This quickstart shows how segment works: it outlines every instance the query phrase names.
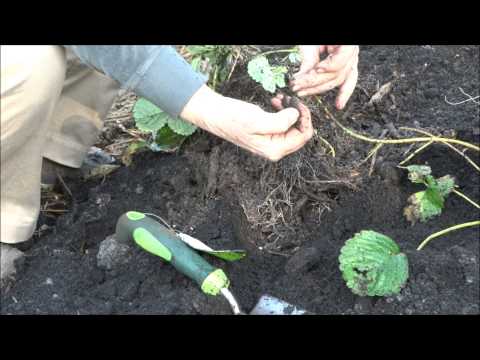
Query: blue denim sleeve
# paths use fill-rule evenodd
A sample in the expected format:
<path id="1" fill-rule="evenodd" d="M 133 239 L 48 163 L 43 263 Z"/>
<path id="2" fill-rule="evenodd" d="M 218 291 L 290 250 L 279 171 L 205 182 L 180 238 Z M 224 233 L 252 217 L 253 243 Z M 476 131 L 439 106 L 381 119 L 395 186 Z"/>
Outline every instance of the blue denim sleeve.
<path id="1" fill-rule="evenodd" d="M 178 116 L 193 95 L 207 81 L 207 77 L 195 71 L 177 52 L 172 46 L 129 46 L 107 45 L 70 45 L 65 47 L 74 52 L 82 62 L 119 82 L 123 88 L 133 91 L 155 104 L 172 116 Z"/>

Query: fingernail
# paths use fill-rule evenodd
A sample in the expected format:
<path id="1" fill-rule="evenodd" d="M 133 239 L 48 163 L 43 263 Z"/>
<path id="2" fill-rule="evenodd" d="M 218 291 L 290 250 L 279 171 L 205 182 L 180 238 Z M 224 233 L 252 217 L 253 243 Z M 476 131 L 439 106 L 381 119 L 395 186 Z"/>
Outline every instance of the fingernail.
<path id="1" fill-rule="evenodd" d="M 306 95 L 306 93 L 302 91 L 297 94 L 299 95 L 297 96 L 302 97 Z"/>
<path id="2" fill-rule="evenodd" d="M 292 89 L 292 91 L 296 92 L 297 91 L 299 90 L 299 86 L 298 85 L 294 85 Z"/>

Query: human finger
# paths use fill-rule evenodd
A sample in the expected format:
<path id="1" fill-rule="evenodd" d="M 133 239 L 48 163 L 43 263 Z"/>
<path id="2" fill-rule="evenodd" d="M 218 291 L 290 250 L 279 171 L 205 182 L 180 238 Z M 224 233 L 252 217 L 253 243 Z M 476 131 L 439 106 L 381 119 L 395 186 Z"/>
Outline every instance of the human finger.
<path id="1" fill-rule="evenodd" d="M 358 45 L 343 45 L 336 48 L 327 58 L 316 65 L 316 70 L 328 72 L 337 72 L 343 69 L 352 59 L 358 55 Z"/>
<path id="2" fill-rule="evenodd" d="M 358 78 L 358 69 L 356 65 L 355 65 L 347 76 L 346 80 L 341 86 L 338 93 L 336 101 L 336 106 L 339 110 L 343 109 L 353 93 L 355 89 Z"/>

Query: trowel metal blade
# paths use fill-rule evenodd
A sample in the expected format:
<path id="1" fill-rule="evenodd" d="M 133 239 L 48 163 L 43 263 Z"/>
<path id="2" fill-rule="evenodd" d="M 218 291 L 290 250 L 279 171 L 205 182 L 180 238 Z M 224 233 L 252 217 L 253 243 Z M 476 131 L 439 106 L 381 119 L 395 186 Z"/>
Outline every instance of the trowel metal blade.
<path id="1" fill-rule="evenodd" d="M 254 308 L 250 313 L 250 315 L 303 315 L 307 314 L 307 311 L 299 308 L 275 297 L 267 295 L 263 295 L 258 302 Z"/>

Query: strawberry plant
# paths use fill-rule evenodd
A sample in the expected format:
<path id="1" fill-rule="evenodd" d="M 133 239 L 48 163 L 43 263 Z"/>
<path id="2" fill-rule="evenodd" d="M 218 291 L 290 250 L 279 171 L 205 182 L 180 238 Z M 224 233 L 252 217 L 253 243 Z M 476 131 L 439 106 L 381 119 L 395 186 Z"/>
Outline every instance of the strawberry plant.
<path id="1" fill-rule="evenodd" d="M 173 118 L 158 107 L 144 98 L 140 98 L 135 104 L 133 111 L 133 116 L 135 120 L 136 127 L 140 130 L 151 134 L 151 140 L 144 144 L 154 151 L 170 151 L 174 150 L 180 146 L 186 138 L 195 132 L 196 126 L 185 121 L 179 118 Z"/>
<path id="2" fill-rule="evenodd" d="M 415 193 L 408 198 L 409 205 L 404 209 L 404 214 L 408 221 L 413 224 L 418 221 L 425 222 L 432 218 L 441 214 L 446 197 L 455 189 L 455 178 L 449 175 L 438 178 L 434 178 L 431 174 L 431 167 L 422 165 L 412 165 L 405 168 L 409 171 L 408 178 L 413 183 L 425 184 L 426 190 Z"/>
<path id="3" fill-rule="evenodd" d="M 363 230 L 347 241 L 341 250 L 339 260 L 343 278 L 346 282 L 346 285 L 356 294 L 362 296 L 387 296 L 398 293 L 406 283 L 409 275 L 408 264 L 408 260 L 405 254 L 401 253 L 397 244 L 390 238 L 382 234 L 369 230 Z"/>
<path id="4" fill-rule="evenodd" d="M 418 192 L 408 198 L 409 205 L 404 210 L 404 214 L 408 220 L 413 224 L 418 220 L 424 222 L 436 216 L 441 214 L 444 204 L 445 198 L 452 192 L 459 196 L 478 209 L 480 208 L 478 204 L 456 189 L 455 178 L 449 175 L 438 178 L 434 178 L 431 174 L 431 167 L 423 165 L 413 165 L 405 167 L 409 172 L 408 177 L 411 182 L 424 184 L 428 189 Z M 474 226 L 480 226 L 480 220 L 476 220 L 465 223 L 456 225 L 432 234 L 422 241 L 417 250 L 421 250 L 428 242 L 435 238 L 446 234 L 452 231 Z"/>
<path id="5" fill-rule="evenodd" d="M 127 151 L 126 157 L 128 163 L 131 155 L 142 148 L 147 147 L 154 151 L 174 151 L 181 145 L 186 138 L 194 133 L 197 128 L 192 124 L 186 122 L 179 118 L 174 118 L 170 116 L 161 109 L 144 98 L 139 98 L 135 104 L 133 111 L 133 116 L 138 129 L 151 135 L 149 141 L 145 141 L 133 143 Z M 231 72 L 230 66 L 233 62 L 234 50 L 234 46 L 216 45 L 191 45 L 186 47 L 186 50 L 190 56 L 190 63 L 195 70 L 204 74 L 209 77 L 209 85 L 215 88 L 218 83 L 226 80 Z"/>

